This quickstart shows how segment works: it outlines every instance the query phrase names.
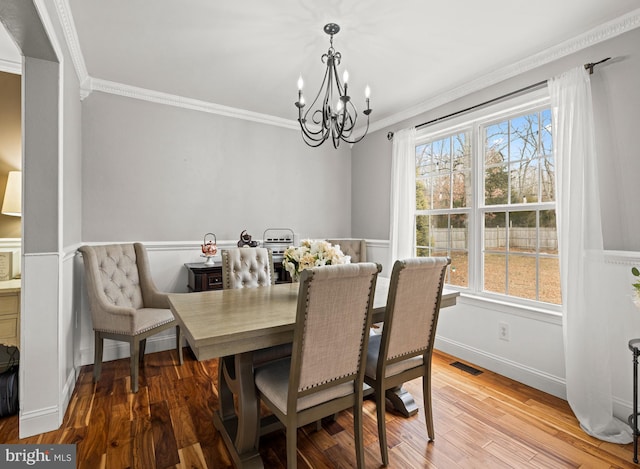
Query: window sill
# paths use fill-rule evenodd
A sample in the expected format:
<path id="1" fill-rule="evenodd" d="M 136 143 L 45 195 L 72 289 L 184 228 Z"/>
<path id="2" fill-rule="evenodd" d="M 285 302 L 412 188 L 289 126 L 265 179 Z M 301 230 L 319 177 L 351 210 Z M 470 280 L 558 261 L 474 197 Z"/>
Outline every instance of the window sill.
<path id="1" fill-rule="evenodd" d="M 559 306 L 557 309 L 549 309 L 541 307 L 530 306 L 488 297 L 463 291 L 460 291 L 460 295 L 457 304 L 470 306 L 509 314 L 559 325 L 562 325 L 562 313 Z"/>

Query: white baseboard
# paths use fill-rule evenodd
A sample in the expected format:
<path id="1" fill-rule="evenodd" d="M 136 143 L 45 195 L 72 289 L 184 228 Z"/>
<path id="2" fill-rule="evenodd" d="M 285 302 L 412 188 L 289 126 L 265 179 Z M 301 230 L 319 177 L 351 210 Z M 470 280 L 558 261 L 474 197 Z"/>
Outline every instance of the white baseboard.
<path id="1" fill-rule="evenodd" d="M 57 406 L 52 406 L 34 411 L 26 412 L 21 411 L 19 419 L 19 438 L 23 438 L 51 431 L 53 429 L 59 428 L 61 420 L 60 411 Z"/>
<path id="2" fill-rule="evenodd" d="M 557 377 L 533 368 L 526 367 L 520 364 L 469 346 L 449 339 L 436 336 L 435 348 L 441 351 L 463 360 L 499 374 L 547 393 L 566 400 L 566 386 L 564 378 Z"/>

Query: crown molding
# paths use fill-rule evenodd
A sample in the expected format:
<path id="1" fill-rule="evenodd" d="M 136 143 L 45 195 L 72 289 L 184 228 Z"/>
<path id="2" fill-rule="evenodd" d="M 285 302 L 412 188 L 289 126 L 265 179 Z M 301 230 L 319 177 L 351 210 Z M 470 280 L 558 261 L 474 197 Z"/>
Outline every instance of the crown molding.
<path id="1" fill-rule="evenodd" d="M 76 74 L 80 83 L 80 91 L 81 99 L 84 99 L 91 91 L 89 86 L 90 80 L 82 52 L 80 46 L 74 20 L 68 0 L 55 0 L 56 11 L 58 15 L 63 31 L 66 44 L 69 51 Z"/>
<path id="2" fill-rule="evenodd" d="M 635 10 L 537 54 L 478 78 L 458 87 L 426 100 L 401 112 L 371 123 L 369 127 L 369 132 L 383 129 L 421 114 L 442 105 L 561 58 L 606 40 L 610 39 L 640 26 L 640 8 Z M 95 78 L 89 75 L 83 57 L 68 0 L 55 0 L 56 9 L 63 27 L 65 38 L 80 84 L 80 95 L 83 100 L 94 91 L 98 91 L 168 105 L 267 124 L 294 130 L 299 130 L 297 121 L 254 112 L 213 103 Z M 364 129 L 356 129 L 356 133 L 363 132 Z"/>
<path id="3" fill-rule="evenodd" d="M 90 83 L 91 90 L 133 98 L 160 104 L 173 106 L 193 110 L 251 121 L 291 129 L 300 129 L 297 121 L 285 119 L 273 116 L 217 104 L 201 100 L 194 99 L 171 94 L 99 79 L 91 78 Z"/>
<path id="4" fill-rule="evenodd" d="M 640 8 L 594 28 L 582 34 L 527 58 L 478 78 L 458 87 L 422 102 L 410 108 L 382 119 L 371 124 L 369 128 L 369 132 L 386 128 L 473 93 L 546 64 L 634 29 L 640 26 Z"/>
<path id="5" fill-rule="evenodd" d="M 5 59 L 0 59 L 0 71 L 8 73 L 16 74 L 21 75 L 22 73 L 22 62 L 17 62 Z"/>

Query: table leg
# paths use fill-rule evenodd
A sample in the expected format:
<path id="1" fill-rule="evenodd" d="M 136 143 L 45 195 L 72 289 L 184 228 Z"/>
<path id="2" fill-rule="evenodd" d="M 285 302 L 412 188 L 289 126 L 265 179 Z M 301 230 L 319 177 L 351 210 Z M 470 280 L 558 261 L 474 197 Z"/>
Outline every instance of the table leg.
<path id="1" fill-rule="evenodd" d="M 219 397 L 220 409 L 214 415 L 214 425 L 219 430 L 237 468 L 263 469 L 263 463 L 257 448 L 260 421 L 259 416 L 259 404 L 253 380 L 253 360 L 251 351 L 231 357 L 226 357 L 219 362 Z M 237 396 L 238 411 L 236 415 L 233 405 L 233 393 Z"/>
<path id="2" fill-rule="evenodd" d="M 633 459 L 634 463 L 638 463 L 638 432 L 639 434 L 638 425 L 638 411 L 637 407 L 638 399 L 638 362 L 639 350 L 636 346 L 633 349 L 633 412 L 631 420 L 632 420 L 632 428 L 634 444 L 634 454 Z"/>
<path id="3" fill-rule="evenodd" d="M 386 391 L 385 396 L 392 404 L 395 410 L 396 410 L 406 417 L 414 415 L 418 412 L 418 408 L 412 395 L 401 386 L 397 386 Z"/>

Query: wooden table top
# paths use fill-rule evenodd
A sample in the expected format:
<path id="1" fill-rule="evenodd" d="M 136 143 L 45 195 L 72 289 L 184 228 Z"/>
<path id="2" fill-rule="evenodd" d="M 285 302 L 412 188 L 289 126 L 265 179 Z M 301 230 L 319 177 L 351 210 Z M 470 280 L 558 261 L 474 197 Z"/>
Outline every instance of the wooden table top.
<path id="1" fill-rule="evenodd" d="M 196 357 L 202 360 L 255 350 L 292 341 L 297 307 L 299 283 L 288 283 L 267 287 L 170 294 L 169 299 L 171 309 Z M 389 278 L 378 277 L 374 299 L 374 322 L 382 321 L 388 292 Z M 441 307 L 454 305 L 459 292 L 444 290 Z"/>

